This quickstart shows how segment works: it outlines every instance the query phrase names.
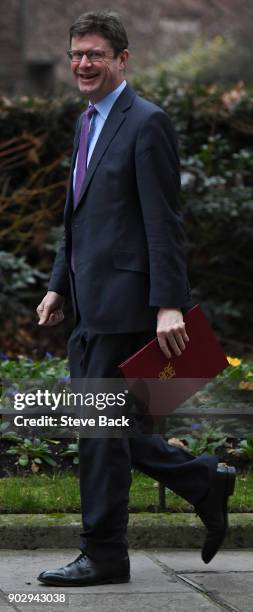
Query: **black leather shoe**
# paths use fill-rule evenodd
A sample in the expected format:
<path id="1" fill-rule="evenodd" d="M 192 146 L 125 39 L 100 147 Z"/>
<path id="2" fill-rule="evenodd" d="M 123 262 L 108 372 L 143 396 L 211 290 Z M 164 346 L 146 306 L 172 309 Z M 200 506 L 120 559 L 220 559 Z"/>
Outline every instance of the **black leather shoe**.
<path id="1" fill-rule="evenodd" d="M 201 519 L 207 529 L 207 536 L 202 551 L 202 559 L 206 564 L 209 563 L 218 551 L 226 535 L 228 528 L 228 511 L 227 509 L 228 497 L 233 494 L 235 485 L 236 469 L 233 467 L 223 466 L 217 469 L 216 476 L 211 484 L 209 492 L 202 501 L 195 506 L 196 513 Z"/>
<path id="2" fill-rule="evenodd" d="M 122 583 L 130 581 L 130 568 L 129 557 L 127 556 L 118 560 L 102 561 L 95 561 L 81 553 L 74 561 L 63 567 L 50 571 L 44 571 L 38 576 L 38 580 L 47 585 L 60 586 L 84 586 L 114 583 Z"/>

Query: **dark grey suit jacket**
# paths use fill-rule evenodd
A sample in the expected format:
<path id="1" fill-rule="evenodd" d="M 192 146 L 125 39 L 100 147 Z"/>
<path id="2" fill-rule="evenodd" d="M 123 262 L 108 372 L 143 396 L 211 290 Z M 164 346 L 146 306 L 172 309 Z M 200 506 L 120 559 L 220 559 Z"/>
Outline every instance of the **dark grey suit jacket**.
<path id="1" fill-rule="evenodd" d="M 76 304 L 81 317 L 82 327 L 96 333 L 113 333 L 134 332 L 156 328 L 157 308 L 162 307 L 188 309 L 190 293 L 186 269 L 183 222 L 179 199 L 180 177 L 175 133 L 168 115 L 157 106 L 141 98 L 127 85 L 115 103 L 104 125 L 91 158 L 77 208 L 73 211 L 72 178 L 80 133 L 81 117 L 77 125 L 64 218 L 65 226 L 65 238 L 56 257 L 48 289 L 66 295 L 69 282 L 73 292 L 73 278 L 70 268 L 71 249 L 74 253 Z"/>

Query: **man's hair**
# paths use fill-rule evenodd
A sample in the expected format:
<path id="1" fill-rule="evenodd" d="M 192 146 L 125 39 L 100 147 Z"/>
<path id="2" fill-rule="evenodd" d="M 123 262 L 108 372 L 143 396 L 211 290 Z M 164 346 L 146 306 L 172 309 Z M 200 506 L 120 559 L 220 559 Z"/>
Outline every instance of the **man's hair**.
<path id="1" fill-rule="evenodd" d="M 126 31 L 118 15 L 114 13 L 106 11 L 97 11 L 95 12 L 87 12 L 79 16 L 75 22 L 70 26 L 70 45 L 73 37 L 85 36 L 87 34 L 99 34 L 109 41 L 112 48 L 113 48 L 115 57 L 121 52 L 128 47 L 128 39 Z"/>

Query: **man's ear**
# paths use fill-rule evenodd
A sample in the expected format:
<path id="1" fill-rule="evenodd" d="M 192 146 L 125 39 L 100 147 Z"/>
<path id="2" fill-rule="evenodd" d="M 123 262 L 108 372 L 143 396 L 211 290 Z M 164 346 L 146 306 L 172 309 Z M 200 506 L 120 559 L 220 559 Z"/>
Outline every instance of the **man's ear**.
<path id="1" fill-rule="evenodd" d="M 127 48 L 120 53 L 120 68 L 123 70 L 125 70 L 127 66 L 129 57 L 129 52 Z"/>

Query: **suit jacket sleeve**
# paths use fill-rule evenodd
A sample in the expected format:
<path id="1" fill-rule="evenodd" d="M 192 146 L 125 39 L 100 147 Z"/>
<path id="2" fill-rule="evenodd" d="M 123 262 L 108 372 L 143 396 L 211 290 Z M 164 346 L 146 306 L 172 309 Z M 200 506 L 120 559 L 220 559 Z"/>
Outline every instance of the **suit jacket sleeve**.
<path id="1" fill-rule="evenodd" d="M 70 290 L 69 283 L 69 279 L 68 266 L 66 260 L 65 239 L 65 235 L 64 235 L 54 261 L 54 263 L 48 287 L 48 290 L 53 291 L 59 294 L 64 296 L 68 295 Z"/>
<path id="2" fill-rule="evenodd" d="M 169 118 L 165 112 L 157 110 L 142 125 L 139 131 L 136 143 L 136 174 L 139 197 L 141 205 L 149 253 L 150 273 L 150 288 L 149 305 L 154 307 L 181 308 L 187 307 L 189 300 L 189 286 L 187 278 L 183 221 L 179 200 L 180 180 L 179 161 L 177 151 L 176 136 Z"/>

